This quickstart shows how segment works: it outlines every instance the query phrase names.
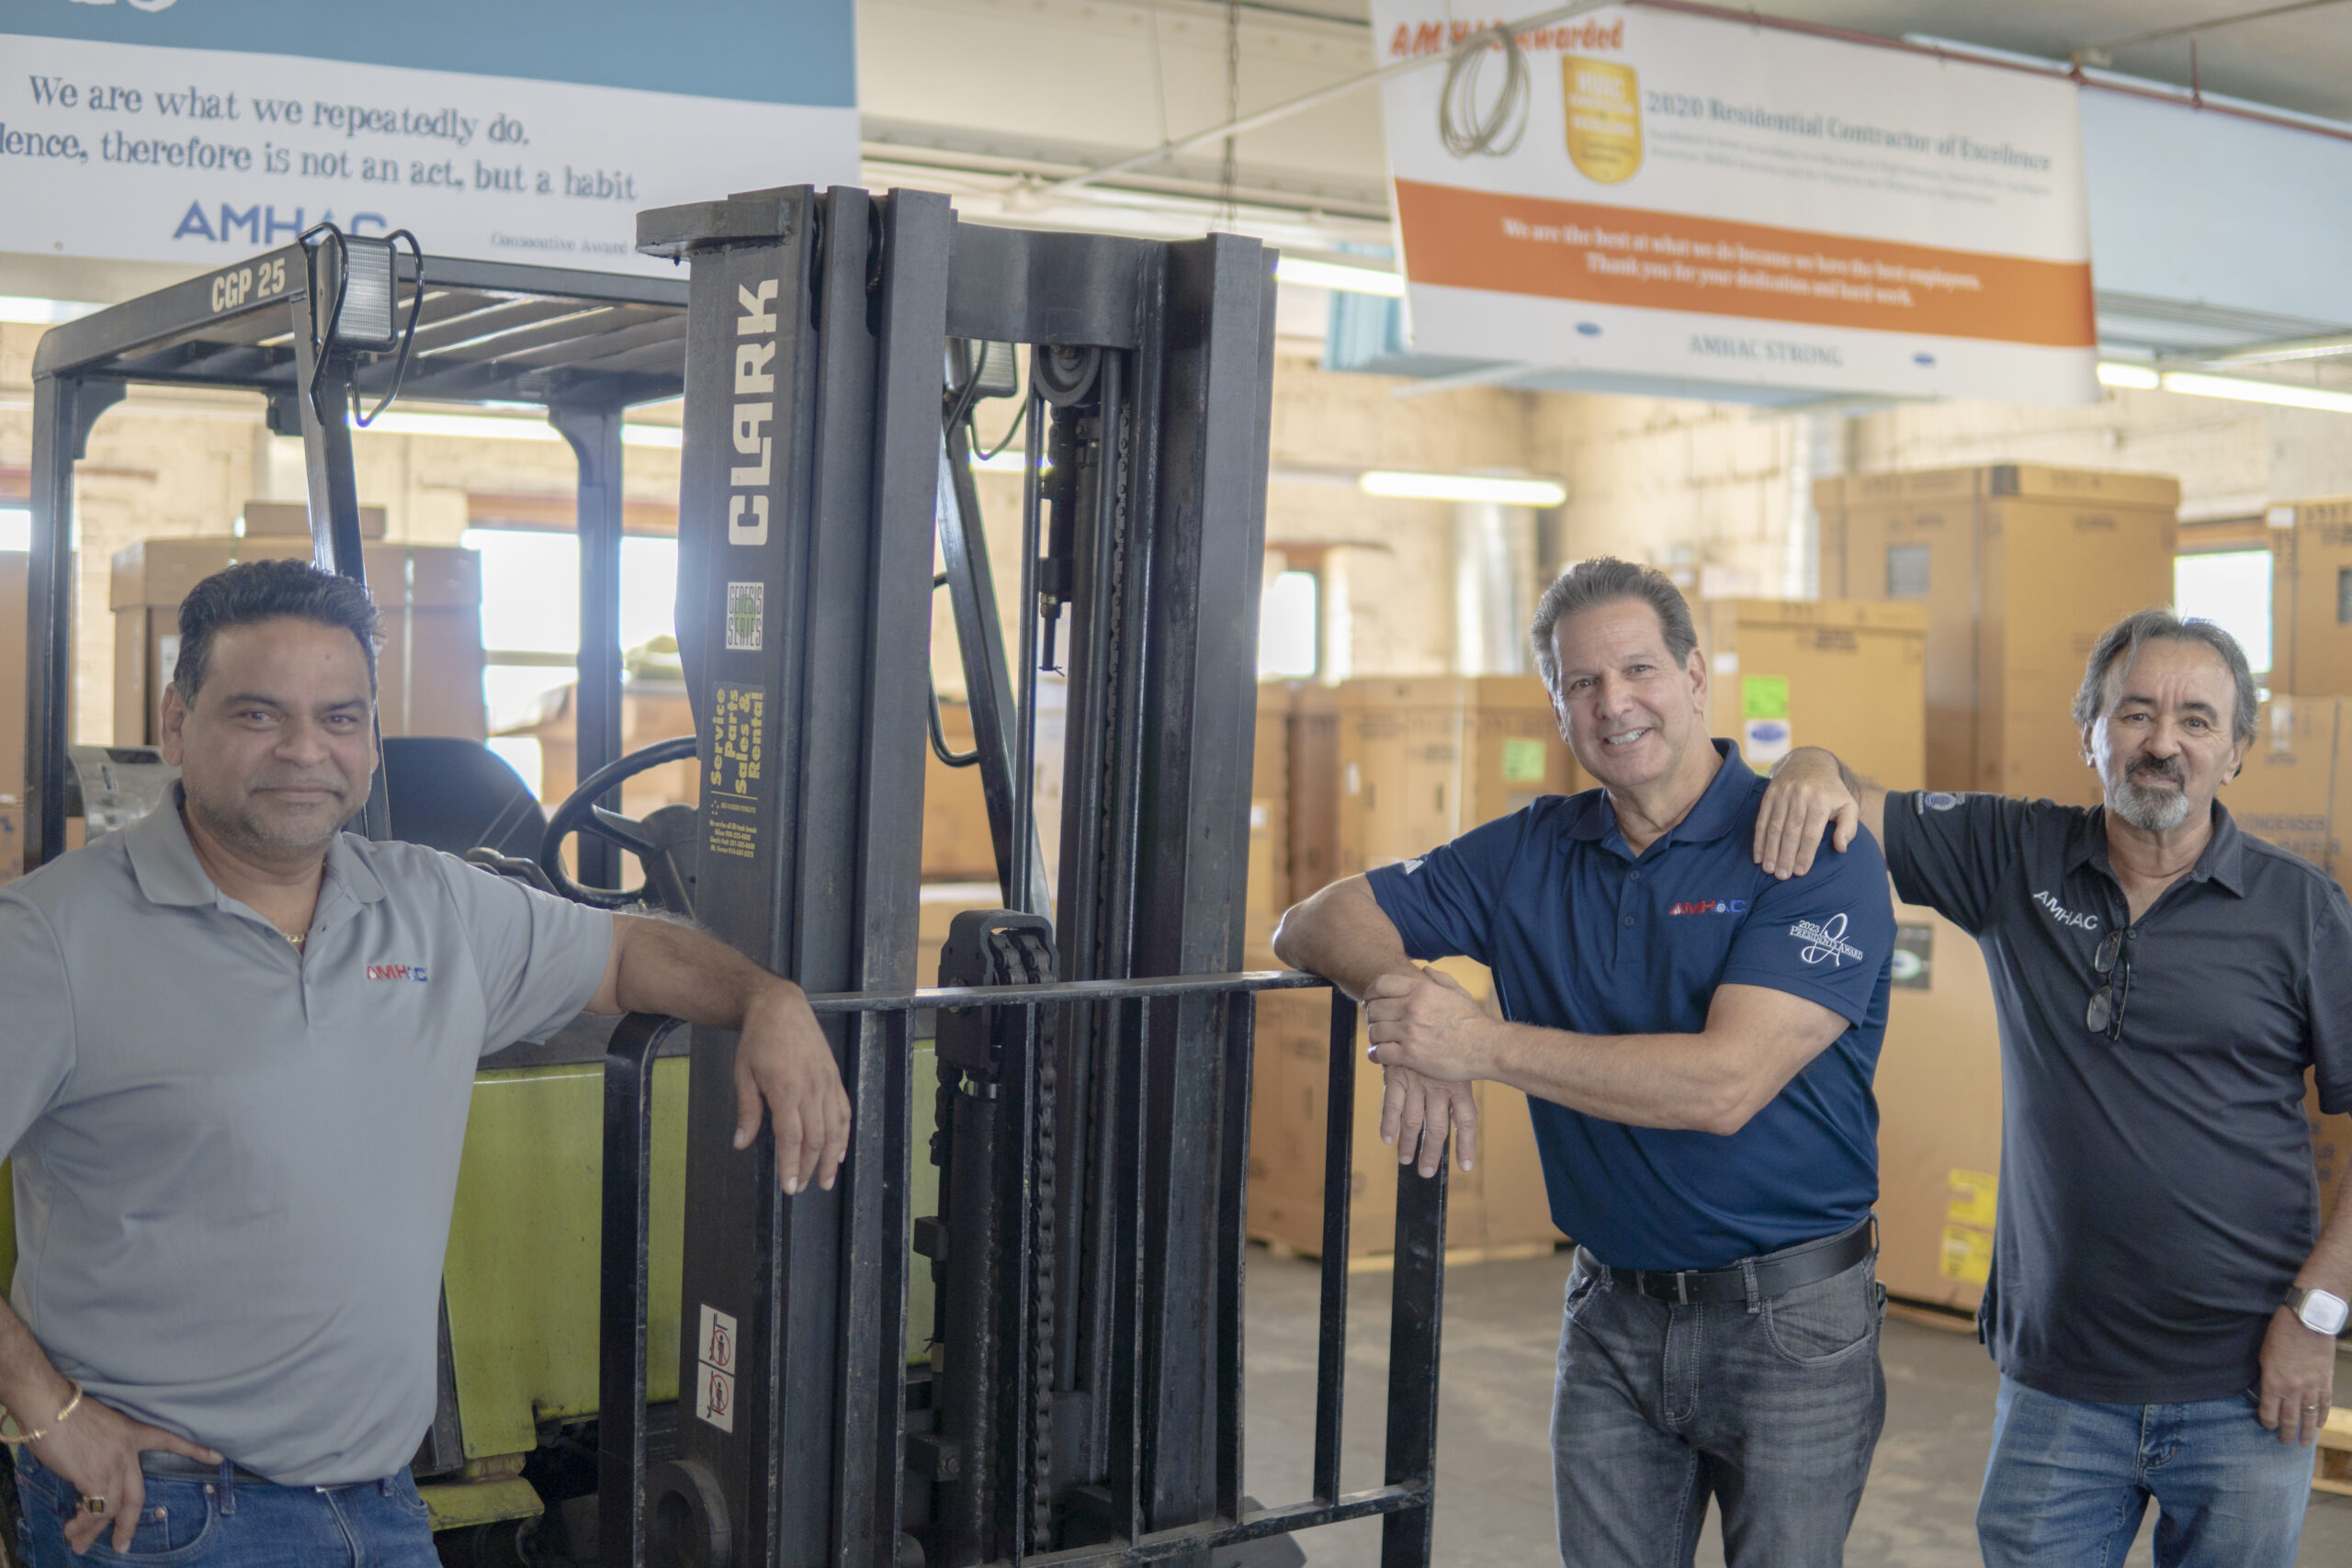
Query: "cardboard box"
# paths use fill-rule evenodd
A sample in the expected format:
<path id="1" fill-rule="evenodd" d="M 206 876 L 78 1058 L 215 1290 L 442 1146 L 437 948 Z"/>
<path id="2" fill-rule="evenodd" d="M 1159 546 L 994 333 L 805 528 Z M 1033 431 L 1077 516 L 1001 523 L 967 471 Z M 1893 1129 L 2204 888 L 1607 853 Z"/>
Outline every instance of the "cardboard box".
<path id="1" fill-rule="evenodd" d="M 2352 816 L 2352 760 L 2340 757 L 2350 699 L 2327 696 L 2274 697 L 2256 713 L 2256 733 L 2237 778 L 2223 784 L 2219 797 L 2242 829 L 2299 854 L 2341 883 L 2346 872 L 2341 843 Z"/>
<path id="2" fill-rule="evenodd" d="M 1296 904 L 1339 878 L 1339 807 L 1342 778 L 1340 752 L 1340 695 L 1337 687 L 1294 682 L 1287 724 L 1287 874 L 1286 904 Z"/>
<path id="3" fill-rule="evenodd" d="M 379 718 L 385 735 L 436 735 L 480 739 L 486 733 L 480 615 L 481 592 L 478 553 L 459 547 L 372 544 L 365 548 L 365 570 L 383 619 L 384 643 L 378 655 Z M 115 737 L 117 744 L 153 744 L 161 698 L 178 654 L 177 607 L 196 583 L 235 562 L 266 558 L 308 558 L 312 551 L 307 536 L 264 534 L 243 538 L 147 540 L 133 544 L 114 556 L 110 604 L 116 616 Z"/>
<path id="4" fill-rule="evenodd" d="M 1339 687 L 1340 799 L 1337 874 L 1343 877 L 1415 856 L 1545 795 L 1571 794 L 1589 786 L 1560 733 L 1547 691 L 1535 676 L 1357 680 Z"/>
<path id="5" fill-rule="evenodd" d="M 2268 510 L 2273 588 L 2271 667 L 2267 683 L 2275 694 L 2302 695 L 2352 694 L 2352 497 L 2288 502 Z"/>
<path id="6" fill-rule="evenodd" d="M 2172 603 L 2178 487 L 2170 478 L 2005 464 L 1981 468 L 1822 479 L 1814 492 L 1821 521 L 1821 586 L 1825 598 L 1923 601 L 1927 609 L 1927 784 L 1930 788 L 2045 796 L 2085 806 L 2098 803 L 2098 781 L 2084 761 L 2069 710 L 2089 652 L 2105 628 L 2135 610 Z"/>
<path id="7" fill-rule="evenodd" d="M 1263 992 L 1258 1001 L 1247 1224 L 1250 1235 L 1314 1256 L 1322 1252 L 1329 1085 L 1329 991 Z M 1472 1172 L 1450 1169 L 1446 1247 L 1453 1253 L 1550 1247 L 1564 1239 L 1552 1224 L 1525 1095 L 1505 1086 L 1484 1082 L 1473 1089 L 1480 1118 L 1482 1153 Z M 1353 1046 L 1357 1059 L 1351 1140 L 1350 1256 L 1356 1257 L 1393 1252 L 1398 1174 L 1394 1147 L 1379 1141 L 1379 1122 L 1384 1083 L 1379 1067 L 1363 1059 L 1368 1038 L 1360 1019 Z M 1479 964 L 1450 959 L 1441 965 L 1483 1000 L 1491 999 L 1491 979 Z"/>
<path id="8" fill-rule="evenodd" d="M 1273 929 L 1289 904 L 1287 829 L 1290 808 L 1288 776 L 1290 693 L 1282 682 L 1263 682 L 1258 688 L 1250 823 L 1245 914 L 1245 948 L 1251 953 L 1270 951 Z"/>
<path id="9" fill-rule="evenodd" d="M 1710 674 L 1709 732 L 1740 741 L 1744 760 L 1764 773 L 1794 746 L 1824 746 L 1862 776 L 1893 790 L 1925 786 L 1928 610 L 1912 602 L 1787 601 L 1740 598 L 1701 602 L 1692 607 Z"/>
<path id="10" fill-rule="evenodd" d="M 1989 1269 L 2001 1147 L 2001 1063 L 1997 1026 L 1986 964 L 1974 939 L 1929 908 L 1896 904 L 1898 938 L 1889 1021 L 1873 1086 L 1880 1111 L 1880 1279 L 1892 1296 L 1972 1314 L 1980 1301 Z"/>
<path id="11" fill-rule="evenodd" d="M 951 767 L 941 761 L 926 742 L 922 864 L 925 882 L 996 882 L 999 869 L 979 766 Z M 941 730 L 950 750 L 959 755 L 968 754 L 974 747 L 974 726 L 967 703 L 941 700 Z"/>
<path id="12" fill-rule="evenodd" d="M 501 734 L 538 739 L 541 747 L 541 803 L 550 813 L 572 794 L 578 784 L 576 684 L 569 683 L 544 695 L 534 717 Z M 620 751 L 623 756 L 666 739 L 695 733 L 690 707 L 682 685 L 649 682 L 633 683 L 623 691 Z M 668 804 L 699 805 L 697 763 L 687 759 L 649 770 L 622 784 L 620 810 L 637 819 Z"/>

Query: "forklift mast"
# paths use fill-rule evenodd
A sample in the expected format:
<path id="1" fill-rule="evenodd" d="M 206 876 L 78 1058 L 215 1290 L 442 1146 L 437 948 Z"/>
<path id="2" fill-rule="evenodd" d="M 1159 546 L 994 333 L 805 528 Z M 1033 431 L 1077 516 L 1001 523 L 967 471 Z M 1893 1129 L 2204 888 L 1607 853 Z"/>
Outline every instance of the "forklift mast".
<path id="1" fill-rule="evenodd" d="M 690 265 L 681 512 L 680 647 L 695 710 L 703 790 L 697 916 L 723 938 L 811 992 L 843 1068 L 857 1120 L 835 1190 L 783 1196 L 763 1140 L 732 1150 L 734 1034 L 695 1027 L 691 1044 L 680 1387 L 675 1455 L 651 1465 L 630 1425 L 643 1342 L 613 1329 L 644 1320 L 639 1280 L 609 1276 L 601 1492 L 605 1562 L 729 1568 L 1000 1562 L 1227 1563 L 1237 1544 L 1348 1517 L 1385 1515 L 1383 1562 L 1428 1562 L 1443 1178 L 1405 1179 L 1399 1205 L 1387 1483 L 1343 1497 L 1336 1489 L 1344 1320 L 1349 1116 L 1330 1118 L 1336 1249 L 1327 1247 L 1315 1501 L 1261 1510 L 1241 1495 L 1241 1291 L 1253 993 L 1313 976 L 1238 974 L 1241 957 L 1273 333 L 1272 254 L 1231 234 L 1180 243 L 958 223 L 943 197 L 788 186 L 640 214 L 639 249 Z M 940 989 L 916 992 L 914 967 L 934 541 L 945 561 L 1006 908 L 960 916 L 943 955 Z M 1027 348 L 1018 622 L 1000 636 L 961 416 L 989 362 Z M 608 1074 L 605 1267 L 627 1269 L 641 1186 L 623 1038 L 653 1039 L 653 1020 L 618 1032 Z M 1040 665 L 1069 676 L 1057 886 L 1043 888 L 1032 789 Z M 919 1009 L 936 1015 L 940 1082 L 918 1144 L 908 1044 Z M 938 1283 L 929 1364 L 908 1365 L 909 1242 Z M 1354 1006 L 1334 994 L 1334 1106 L 1351 1104 Z M 909 1213 L 910 1164 L 929 1157 L 941 1170 L 940 1211 Z"/>

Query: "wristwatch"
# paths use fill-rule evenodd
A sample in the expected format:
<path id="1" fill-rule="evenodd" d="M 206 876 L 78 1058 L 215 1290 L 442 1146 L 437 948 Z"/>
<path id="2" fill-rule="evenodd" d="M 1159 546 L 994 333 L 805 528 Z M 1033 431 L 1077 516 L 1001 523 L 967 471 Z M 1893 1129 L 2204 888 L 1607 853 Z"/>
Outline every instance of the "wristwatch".
<path id="1" fill-rule="evenodd" d="M 2324 1290 L 2296 1286 L 2289 1288 L 2284 1303 L 2308 1329 L 2333 1338 L 2342 1331 L 2352 1310 L 2344 1299 Z"/>

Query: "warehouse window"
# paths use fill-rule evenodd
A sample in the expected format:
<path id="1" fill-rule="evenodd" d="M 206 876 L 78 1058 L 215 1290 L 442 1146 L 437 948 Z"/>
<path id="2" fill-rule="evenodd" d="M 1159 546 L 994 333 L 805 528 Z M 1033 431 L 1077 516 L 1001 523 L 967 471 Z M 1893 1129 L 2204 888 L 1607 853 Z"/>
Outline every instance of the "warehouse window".
<path id="1" fill-rule="evenodd" d="M 2212 620 L 2239 641 L 2253 670 L 2258 673 L 2269 670 L 2271 660 L 2271 555 L 2266 548 L 2182 555 L 2176 559 L 2176 605 L 2182 616 Z"/>
<path id="2" fill-rule="evenodd" d="M 1294 570 L 1282 571 L 1267 586 L 1262 595 L 1259 651 L 1259 678 L 1312 677 L 1317 671 L 1319 581 L 1312 570 Z"/>
<path id="3" fill-rule="evenodd" d="M 492 732 L 523 722 L 542 694 L 573 682 L 579 638 L 579 562 L 577 538 L 569 533 L 518 529 L 471 528 L 460 542 L 481 553 L 482 572 L 481 626 L 485 660 L 485 695 Z M 624 649 L 639 647 L 658 636 L 673 636 L 678 548 L 673 538 L 629 536 L 621 541 L 620 640 Z"/>

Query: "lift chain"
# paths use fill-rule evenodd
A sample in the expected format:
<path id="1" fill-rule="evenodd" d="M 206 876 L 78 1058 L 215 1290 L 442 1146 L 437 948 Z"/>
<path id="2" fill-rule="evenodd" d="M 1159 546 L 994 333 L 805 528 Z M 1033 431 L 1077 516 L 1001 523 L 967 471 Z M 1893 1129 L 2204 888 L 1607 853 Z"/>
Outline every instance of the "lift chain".
<path id="1" fill-rule="evenodd" d="M 1031 1551 L 1049 1551 L 1052 1545 L 1053 1402 L 1057 1379 L 1056 1350 L 1057 1201 L 1057 1073 L 1049 1016 L 1042 1017 L 1033 1041 L 1036 1054 L 1034 1216 L 1032 1252 L 1032 1445 L 1029 1532 Z M 1052 980 L 1056 966 L 1052 951 L 1033 932 L 1008 933 L 1020 947 L 1032 983 Z"/>

